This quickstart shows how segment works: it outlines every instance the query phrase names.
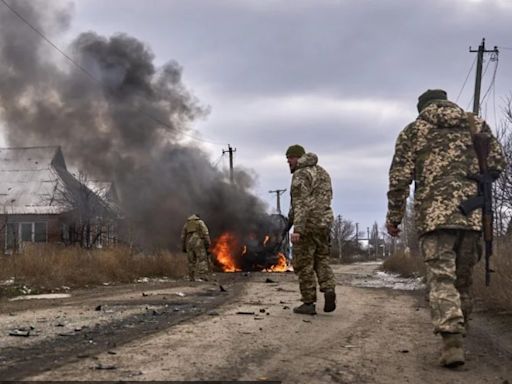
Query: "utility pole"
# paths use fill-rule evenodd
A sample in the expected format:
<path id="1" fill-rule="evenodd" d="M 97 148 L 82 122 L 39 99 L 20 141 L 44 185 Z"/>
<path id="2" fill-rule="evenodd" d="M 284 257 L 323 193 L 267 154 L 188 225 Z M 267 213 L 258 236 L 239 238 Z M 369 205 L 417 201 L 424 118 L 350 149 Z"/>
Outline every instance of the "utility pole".
<path id="1" fill-rule="evenodd" d="M 481 81 L 482 73 L 483 59 L 484 53 L 494 53 L 497 55 L 499 51 L 496 45 L 493 50 L 485 50 L 485 38 L 483 38 L 481 43 L 478 48 L 478 50 L 473 50 L 470 46 L 469 52 L 473 53 L 477 53 L 477 62 L 476 71 L 475 86 L 474 95 L 473 112 L 475 115 L 479 115 L 480 109 L 480 103 Z"/>
<path id="2" fill-rule="evenodd" d="M 367 229 L 367 233 L 368 249 L 368 259 L 369 261 L 371 256 L 370 245 L 370 230 L 368 226 Z"/>
<path id="3" fill-rule="evenodd" d="M 222 150 L 222 154 L 229 153 L 229 157 L 230 175 L 230 180 L 231 184 L 234 184 L 233 164 L 233 153 L 236 152 L 236 147 L 234 150 L 228 143 L 228 150 Z"/>
<path id="4" fill-rule="evenodd" d="M 279 189 L 275 190 L 270 190 L 269 193 L 275 193 L 276 195 L 276 209 L 278 214 L 282 214 L 281 213 L 280 196 L 285 192 L 288 190 L 287 189 Z"/>

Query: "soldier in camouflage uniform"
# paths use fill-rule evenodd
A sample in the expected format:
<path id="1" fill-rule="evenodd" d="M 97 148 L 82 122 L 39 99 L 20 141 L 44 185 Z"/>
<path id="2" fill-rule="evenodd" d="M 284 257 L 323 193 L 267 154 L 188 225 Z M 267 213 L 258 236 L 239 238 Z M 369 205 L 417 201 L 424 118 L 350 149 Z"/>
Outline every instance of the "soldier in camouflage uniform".
<path id="1" fill-rule="evenodd" d="M 208 229 L 203 220 L 200 219 L 198 215 L 192 215 L 187 220 L 182 230 L 181 238 L 182 242 L 182 251 L 187 253 L 188 259 L 188 268 L 190 281 L 194 281 L 196 276 L 206 281 L 209 273 L 209 265 L 207 251 L 211 244 L 211 242 Z"/>
<path id="2" fill-rule="evenodd" d="M 324 312 L 333 312 L 336 307 L 335 280 L 333 272 L 328 263 L 330 251 L 330 229 L 333 222 L 333 213 L 331 208 L 332 190 L 330 176 L 321 166 L 317 165 L 318 159 L 314 153 L 306 153 L 303 147 L 299 145 L 294 145 L 288 148 L 286 154 L 292 175 L 291 192 L 291 205 L 289 215 L 289 226 L 294 225 L 294 231 L 290 237 L 293 244 L 293 268 L 298 277 L 303 304 L 293 309 L 295 313 L 316 315 L 315 305 L 317 290 L 317 278 L 320 287 L 320 291 L 324 293 Z"/>
<path id="3" fill-rule="evenodd" d="M 443 366 L 452 367 L 464 364 L 464 354 L 462 340 L 472 308 L 473 303 L 470 291 L 473 267 L 480 258 L 481 248 L 481 211 L 477 209 L 466 217 L 459 208 L 459 203 L 477 195 L 477 182 L 467 177 L 480 171 L 472 140 L 472 134 L 480 132 L 488 134 L 491 138 L 490 153 L 488 159 L 489 168 L 496 178 L 504 167 L 504 159 L 500 145 L 485 122 L 472 114 L 467 113 L 457 105 L 447 100 L 446 92 L 442 90 L 428 90 L 419 97 L 418 108 L 419 116 L 401 132 L 397 140 L 395 151 L 389 174 L 387 229 L 390 236 L 399 236 L 398 226 L 402 221 L 411 182 L 415 182 L 414 197 L 415 220 L 420 238 L 420 249 L 426 265 L 426 273 L 434 332 L 442 334 L 443 346 L 440 362 Z"/>

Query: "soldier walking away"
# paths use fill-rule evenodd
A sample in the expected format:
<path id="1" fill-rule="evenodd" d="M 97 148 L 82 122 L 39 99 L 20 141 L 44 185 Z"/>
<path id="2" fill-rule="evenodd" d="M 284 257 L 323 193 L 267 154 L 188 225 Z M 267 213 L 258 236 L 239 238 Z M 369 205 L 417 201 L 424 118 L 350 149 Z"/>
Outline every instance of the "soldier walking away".
<path id="1" fill-rule="evenodd" d="M 320 291 L 324 293 L 324 312 L 332 312 L 336 309 L 335 280 L 333 272 L 328 263 L 330 252 L 330 231 L 333 221 L 333 213 L 331 208 L 332 192 L 331 180 L 329 174 L 321 166 L 317 165 L 318 157 L 312 153 L 305 153 L 305 149 L 299 145 L 293 145 L 288 148 L 286 155 L 292 176 L 291 189 L 291 205 L 289 213 L 289 227 L 294 226 L 294 230 L 290 237 L 293 244 L 293 268 L 298 277 L 303 304 L 293 309 L 294 313 L 316 315 L 315 305 L 317 290 L 317 279 L 320 287 Z"/>
<path id="2" fill-rule="evenodd" d="M 204 222 L 198 215 L 194 214 L 188 218 L 182 230 L 181 238 L 182 242 L 182 251 L 187 253 L 188 261 L 188 269 L 190 281 L 194 281 L 196 277 L 198 277 L 203 280 L 207 280 L 210 269 L 207 251 L 211 244 L 208 228 Z"/>
<path id="3" fill-rule="evenodd" d="M 439 89 L 425 91 L 420 97 L 417 105 L 419 116 L 399 134 L 389 174 L 388 209 L 386 223 L 388 233 L 392 236 L 398 236 L 400 231 L 398 227 L 402 220 L 411 182 L 415 182 L 414 197 L 415 220 L 420 238 L 420 249 L 426 265 L 426 274 L 434 333 L 441 334 L 443 342 L 440 364 L 447 367 L 454 367 L 464 364 L 464 354 L 462 338 L 465 333 L 473 304 L 470 288 L 472 281 L 472 269 L 481 256 L 481 210 L 463 213 L 460 204 L 478 194 L 478 183 L 472 175 L 479 174 L 479 165 L 473 141 L 476 134 L 482 134 L 490 141 L 487 162 L 490 173 L 494 179 L 498 177 L 505 165 L 502 149 L 485 121 L 465 111 L 453 102 L 448 101 L 446 92 Z"/>

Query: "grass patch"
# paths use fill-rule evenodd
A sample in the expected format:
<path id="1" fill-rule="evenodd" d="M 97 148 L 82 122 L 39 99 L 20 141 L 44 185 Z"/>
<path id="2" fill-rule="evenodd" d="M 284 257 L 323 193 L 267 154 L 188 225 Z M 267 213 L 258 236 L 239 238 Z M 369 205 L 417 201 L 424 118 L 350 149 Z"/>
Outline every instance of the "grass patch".
<path id="1" fill-rule="evenodd" d="M 383 262 L 382 269 L 387 272 L 395 273 L 403 277 L 407 278 L 412 277 L 423 276 L 425 273 L 425 267 L 422 258 L 418 255 L 411 254 L 409 251 L 403 250 L 397 250 Z"/>
<path id="2" fill-rule="evenodd" d="M 473 291 L 476 297 L 484 307 L 491 309 L 512 310 L 512 260 L 511 256 L 512 243 L 512 239 L 508 238 L 498 242 L 495 253 L 491 258 L 491 268 L 496 272 L 491 274 L 491 280 L 489 288 L 485 286 L 485 261 L 483 257 L 474 270 L 473 276 L 474 280 Z"/>
<path id="3" fill-rule="evenodd" d="M 179 278 L 187 274 L 187 263 L 186 256 L 181 254 L 177 255 L 166 251 L 162 251 L 149 254 L 135 253 L 124 247 L 88 250 L 80 248 L 44 244 L 46 245 L 28 246 L 22 252 L 14 255 L 0 257 L 0 262 L 2 266 L 0 270 L 0 281 L 4 281 L 15 277 L 15 284 L 10 284 L 11 288 L 4 286 L 0 287 L 4 294 L 14 286 L 28 286 L 38 292 L 47 292 L 67 286 L 72 288 L 99 285 L 103 283 L 129 283 L 140 277 L 160 277 Z"/>

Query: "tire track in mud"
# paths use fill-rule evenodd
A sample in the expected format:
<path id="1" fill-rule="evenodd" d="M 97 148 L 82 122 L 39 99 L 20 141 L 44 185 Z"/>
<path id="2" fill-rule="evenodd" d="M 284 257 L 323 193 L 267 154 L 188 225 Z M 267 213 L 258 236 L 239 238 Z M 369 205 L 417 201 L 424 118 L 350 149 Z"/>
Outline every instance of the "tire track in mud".
<path id="1" fill-rule="evenodd" d="M 142 339 L 209 312 L 220 306 L 236 299 L 242 290 L 243 281 L 237 281 L 229 284 L 227 292 L 213 292 L 209 290 L 203 290 L 187 296 L 187 300 L 173 301 L 151 297 L 133 300 L 107 301 L 110 308 L 117 307 L 146 306 L 145 311 L 103 324 L 94 324 L 74 333 L 63 333 L 58 336 L 22 347 L 9 347 L 0 349 L 0 380 L 18 380 L 44 372 L 84 358 L 91 357 L 127 343 Z M 105 298 L 98 297 L 99 302 Z"/>

